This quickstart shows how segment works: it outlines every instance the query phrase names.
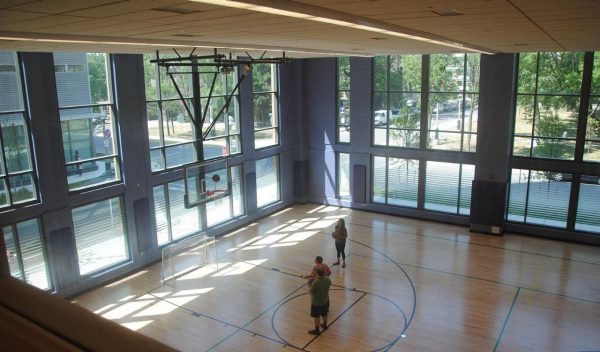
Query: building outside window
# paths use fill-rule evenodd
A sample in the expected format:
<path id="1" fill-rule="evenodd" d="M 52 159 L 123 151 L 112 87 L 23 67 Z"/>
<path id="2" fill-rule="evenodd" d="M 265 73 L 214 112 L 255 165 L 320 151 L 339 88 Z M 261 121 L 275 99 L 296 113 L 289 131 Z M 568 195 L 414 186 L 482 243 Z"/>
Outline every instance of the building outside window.
<path id="1" fill-rule="evenodd" d="M 43 290 L 48 290 L 52 288 L 49 272 L 47 256 L 38 219 L 33 219 L 7 226 L 3 226 L 2 230 L 6 247 L 6 252 L 11 275 Z"/>
<path id="2" fill-rule="evenodd" d="M 79 190 L 121 180 L 119 161 L 118 129 L 114 111 L 112 88 L 112 82 L 109 55 L 99 53 L 54 53 L 54 59 L 57 93 L 59 105 L 63 144 L 69 190 Z"/>
<path id="3" fill-rule="evenodd" d="M 421 74 L 422 60 L 420 55 L 408 55 L 404 56 L 379 56 L 374 58 L 373 91 L 373 145 L 393 146 L 409 148 L 420 148 L 421 102 Z"/>
<path id="4" fill-rule="evenodd" d="M 257 207 L 259 208 L 276 202 L 280 200 L 279 158 L 278 154 L 267 158 L 256 160 L 256 176 L 257 198 Z"/>
<path id="5" fill-rule="evenodd" d="M 9 207 L 38 200 L 37 181 L 32 154 L 32 148 L 29 124 L 29 116 L 24 99 L 21 76 L 17 55 L 11 52 L 0 52 L 0 142 L 1 146 L 0 161 L 0 208 Z"/>
<path id="6" fill-rule="evenodd" d="M 428 148 L 454 151 L 475 152 L 476 146 L 479 93 L 480 54 L 436 54 L 431 56 L 429 70 L 429 99 Z"/>
<path id="7" fill-rule="evenodd" d="M 278 83 L 278 66 L 275 64 L 255 64 L 252 69 L 253 99 L 254 123 L 255 149 L 260 149 L 279 144 L 279 126 Z"/>
<path id="8" fill-rule="evenodd" d="M 338 143 L 350 143 L 350 121 L 351 117 L 350 106 L 350 57 L 339 57 L 337 60 L 337 88 L 338 92 L 337 103 L 337 139 Z"/>
<path id="9" fill-rule="evenodd" d="M 202 140 L 202 133 L 208 133 L 202 145 L 203 154 L 202 161 L 241 153 L 239 109 L 239 94 L 233 95 L 228 108 L 221 112 L 215 124 L 210 128 L 212 122 L 225 104 L 227 98 L 237 84 L 237 70 L 219 72 L 216 76 L 210 104 L 208 98 L 216 69 L 208 66 L 199 68 L 200 86 L 201 115 L 207 114 L 201 131 L 198 131 L 192 120 L 173 83 L 175 81 L 191 113 L 194 113 L 192 69 L 188 67 L 182 68 L 171 67 L 173 81 L 165 68 L 149 62 L 158 58 L 158 53 L 144 55 L 145 82 L 151 166 L 153 172 L 169 169 L 198 161 L 197 141 Z M 173 55 L 160 55 L 160 58 L 173 58 Z"/>

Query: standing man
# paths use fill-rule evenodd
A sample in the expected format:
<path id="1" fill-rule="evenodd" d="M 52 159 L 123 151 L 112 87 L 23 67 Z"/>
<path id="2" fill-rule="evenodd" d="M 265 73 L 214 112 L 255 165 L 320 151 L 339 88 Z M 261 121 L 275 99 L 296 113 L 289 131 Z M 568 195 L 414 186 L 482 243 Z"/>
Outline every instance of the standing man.
<path id="1" fill-rule="evenodd" d="M 320 256 L 316 256 L 315 260 L 315 264 L 310 275 L 306 276 L 308 280 L 308 286 L 311 286 L 313 282 L 314 282 L 318 275 L 316 270 L 319 268 L 323 269 L 324 275 L 324 276 L 328 277 L 331 275 L 331 271 L 328 265 L 324 263 L 323 262 L 323 258 Z"/>
<path id="2" fill-rule="evenodd" d="M 309 330 L 309 334 L 317 335 L 321 334 L 319 328 L 322 327 L 323 331 L 327 330 L 327 316 L 329 308 L 329 298 L 328 294 L 331 283 L 329 277 L 324 276 L 324 271 L 320 266 L 316 270 L 318 277 L 313 283 L 310 289 L 311 297 L 311 315 L 314 319 L 315 328 L 313 330 Z M 320 318 L 323 317 L 323 324 L 320 324 Z"/>

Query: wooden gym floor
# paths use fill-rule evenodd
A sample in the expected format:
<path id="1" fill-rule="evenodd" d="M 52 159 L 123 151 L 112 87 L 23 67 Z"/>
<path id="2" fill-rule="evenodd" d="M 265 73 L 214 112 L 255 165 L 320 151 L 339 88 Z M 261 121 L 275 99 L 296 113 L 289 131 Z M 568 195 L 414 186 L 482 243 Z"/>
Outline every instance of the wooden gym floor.
<path id="1" fill-rule="evenodd" d="M 119 281 L 74 298 L 74 302 L 118 323 L 184 351 L 277 351 L 281 350 L 332 351 L 600 351 L 600 247 L 595 247 L 507 234 L 503 238 L 470 233 L 467 228 L 341 208 L 309 204 L 293 206 L 217 239 L 218 262 L 179 276 L 171 286 L 161 284 L 160 262 Z M 330 235 L 335 221 L 342 216 L 346 221 L 350 237 L 346 247 L 348 268 L 332 267 L 330 300 L 329 329 L 316 338 L 306 332 L 314 326 L 309 316 L 310 299 L 303 275 L 310 273 L 315 255 L 322 255 L 328 265 L 335 260 L 335 247 Z"/>

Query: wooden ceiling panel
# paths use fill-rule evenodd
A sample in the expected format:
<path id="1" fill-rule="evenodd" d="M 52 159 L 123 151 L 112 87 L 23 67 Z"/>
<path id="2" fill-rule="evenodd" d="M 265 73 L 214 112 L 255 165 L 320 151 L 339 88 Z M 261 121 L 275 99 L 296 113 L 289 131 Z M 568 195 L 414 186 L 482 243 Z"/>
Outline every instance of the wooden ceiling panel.
<path id="1" fill-rule="evenodd" d="M 26 2 L 13 6 L 8 7 L 13 10 L 51 14 L 60 14 L 73 11 L 100 6 L 111 3 L 115 3 L 115 0 L 45 0 L 40 1 L 34 1 Z"/>
<path id="2" fill-rule="evenodd" d="M 208 43 L 223 46 L 243 43 L 250 47 L 274 46 L 346 52 L 375 53 L 428 53 L 450 51 L 455 49 L 419 41 L 403 39 L 385 34 L 307 20 L 220 6 L 211 3 L 183 0 L 2 0 L 0 7 L 0 31 L 11 32 L 4 37 L 18 37 L 19 32 L 24 37 L 62 35 L 62 38 L 88 36 L 91 43 L 107 37 L 112 41 L 156 40 L 166 44 Z M 600 0 L 480 0 L 289 0 L 285 2 L 272 1 L 275 6 L 288 6 L 294 2 L 322 8 L 323 13 L 335 17 L 330 10 L 342 17 L 381 22 L 423 32 L 476 46 L 504 52 L 543 50 L 600 50 Z M 39 48 L 85 48 L 97 50 L 98 44 L 54 43 L 50 46 L 40 42 L 5 42 L 0 42 L 0 48 L 17 47 L 32 50 Z M 157 47 L 138 45 L 115 45 L 114 50 L 124 51 L 141 50 L 152 51 Z M 386 38 L 377 41 L 371 38 Z M 441 16 L 445 12 L 451 16 Z"/>

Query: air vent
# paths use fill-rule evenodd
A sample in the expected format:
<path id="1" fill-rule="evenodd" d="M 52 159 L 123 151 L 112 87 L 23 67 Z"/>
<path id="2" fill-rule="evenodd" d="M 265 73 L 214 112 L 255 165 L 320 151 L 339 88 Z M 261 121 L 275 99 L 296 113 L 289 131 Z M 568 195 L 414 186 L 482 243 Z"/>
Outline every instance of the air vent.
<path id="1" fill-rule="evenodd" d="M 165 7 L 162 7 L 152 8 L 152 10 L 179 14 L 188 14 L 197 12 L 201 12 L 199 11 L 193 10 L 185 8 L 173 6 L 169 6 Z"/>
<path id="2" fill-rule="evenodd" d="M 373 37 L 369 39 L 373 40 L 387 40 L 387 38 L 383 37 Z"/>
<path id="3" fill-rule="evenodd" d="M 187 34 L 183 33 L 181 34 L 174 34 L 171 36 L 180 37 L 186 37 L 188 38 L 197 37 L 197 35 Z"/>
<path id="4" fill-rule="evenodd" d="M 454 16 L 463 15 L 463 13 L 457 10 L 453 9 L 438 9 L 436 10 L 432 10 L 431 12 L 440 16 Z"/>

